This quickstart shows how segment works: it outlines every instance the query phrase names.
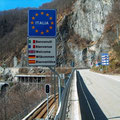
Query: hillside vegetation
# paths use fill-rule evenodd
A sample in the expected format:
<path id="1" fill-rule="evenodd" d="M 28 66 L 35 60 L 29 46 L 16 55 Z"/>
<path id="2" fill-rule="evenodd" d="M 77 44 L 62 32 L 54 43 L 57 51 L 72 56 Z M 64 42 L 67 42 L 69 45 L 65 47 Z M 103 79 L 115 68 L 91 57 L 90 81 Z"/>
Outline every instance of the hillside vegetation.
<path id="1" fill-rule="evenodd" d="M 15 54 L 20 60 L 21 55 L 21 51 L 25 46 L 27 43 L 27 15 L 29 8 L 25 8 L 27 9 L 17 9 L 1 12 L 0 13 L 0 63 L 1 65 L 4 61 L 7 65 L 11 65 L 11 62 Z M 58 17 L 60 13 L 62 15 L 64 12 L 69 10 L 72 5 L 74 0 L 54 0 L 53 2 L 45 4 L 38 8 L 43 9 L 57 9 Z"/>
<path id="2" fill-rule="evenodd" d="M 26 13 L 27 15 L 27 11 L 25 8 L 24 10 L 20 9 L 14 9 L 16 10 L 4 11 L 0 17 L 0 57 L 1 55 L 0 59 L 1 63 L 3 60 L 11 61 L 11 59 L 14 55 L 15 54 L 19 55 L 19 51 L 23 48 L 26 43 L 27 31 L 26 32 L 27 28 L 27 17 Z"/>

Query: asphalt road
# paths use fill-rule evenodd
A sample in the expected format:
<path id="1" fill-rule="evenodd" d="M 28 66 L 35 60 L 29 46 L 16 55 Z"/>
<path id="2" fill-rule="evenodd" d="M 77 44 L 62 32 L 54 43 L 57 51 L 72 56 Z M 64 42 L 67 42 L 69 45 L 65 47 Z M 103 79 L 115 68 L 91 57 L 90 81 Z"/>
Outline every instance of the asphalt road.
<path id="1" fill-rule="evenodd" d="M 85 115 L 82 116 L 82 120 L 92 120 L 91 118 L 95 119 L 96 120 L 120 120 L 120 76 L 105 75 L 92 72 L 88 70 L 79 70 L 79 74 L 80 73 L 78 76 L 80 80 L 77 82 L 79 83 L 78 87 L 82 86 L 82 88 L 80 89 L 78 89 L 78 93 L 80 96 L 80 101 L 81 113 Z M 82 92 L 84 88 L 84 92 L 82 94 Z M 84 98 L 82 97 L 83 95 L 84 97 Z M 84 106 L 87 105 L 86 107 Z M 84 117 L 87 116 L 86 118 Z"/>

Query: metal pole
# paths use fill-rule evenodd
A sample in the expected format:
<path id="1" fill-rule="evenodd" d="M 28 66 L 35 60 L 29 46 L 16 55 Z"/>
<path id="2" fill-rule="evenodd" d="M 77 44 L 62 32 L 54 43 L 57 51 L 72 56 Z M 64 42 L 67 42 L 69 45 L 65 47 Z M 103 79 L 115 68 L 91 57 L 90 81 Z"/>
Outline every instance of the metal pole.
<path id="1" fill-rule="evenodd" d="M 119 43 L 119 26 L 118 23 L 116 27 L 117 29 L 117 33 L 118 45 Z"/>
<path id="2" fill-rule="evenodd" d="M 54 72 L 54 100 L 56 103 L 56 77 Z M 55 72 L 55 68 L 54 66 L 54 70 Z"/>
<path id="3" fill-rule="evenodd" d="M 59 104 L 60 106 L 61 98 L 61 87 L 60 78 L 58 76 L 58 80 L 59 92 Z"/>
<path id="4" fill-rule="evenodd" d="M 64 51 L 64 40 L 62 40 L 62 44 L 63 52 L 62 50 L 63 60 L 63 68 L 65 66 L 65 62 Z"/>
<path id="5" fill-rule="evenodd" d="M 55 73 L 58 77 L 58 81 L 59 93 L 59 104 L 60 106 L 61 98 L 61 79 L 58 73 L 53 69 L 51 68 L 53 67 L 49 67 L 50 70 Z"/>
<path id="6" fill-rule="evenodd" d="M 108 66 L 106 66 L 106 73 L 108 70 Z"/>
<path id="7" fill-rule="evenodd" d="M 48 101 L 48 94 L 50 93 L 47 93 L 47 116 L 48 120 L 49 120 L 49 110 L 48 112 L 49 108 L 48 103 L 49 99 Z"/>
<path id="8" fill-rule="evenodd" d="M 39 91 L 39 78 L 37 76 L 37 81 L 38 87 L 37 85 Z"/>

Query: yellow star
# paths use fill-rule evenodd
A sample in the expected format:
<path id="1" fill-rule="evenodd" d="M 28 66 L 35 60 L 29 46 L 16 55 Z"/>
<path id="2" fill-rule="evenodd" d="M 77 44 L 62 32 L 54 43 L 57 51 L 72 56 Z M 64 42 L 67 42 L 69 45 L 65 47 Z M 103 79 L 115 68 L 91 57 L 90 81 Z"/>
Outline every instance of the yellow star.
<path id="1" fill-rule="evenodd" d="M 48 31 L 50 30 L 46 30 L 46 33 L 50 32 Z"/>
<path id="2" fill-rule="evenodd" d="M 32 22 L 31 20 L 31 24 L 34 24 L 33 20 Z"/>
<path id="3" fill-rule="evenodd" d="M 50 17 L 50 21 L 51 20 L 54 18 Z"/>
<path id="4" fill-rule="evenodd" d="M 43 13 L 45 12 L 41 12 L 41 15 L 45 14 Z"/>
<path id="5" fill-rule="evenodd" d="M 38 16 L 38 13 L 34 14 L 37 16 Z"/>
<path id="6" fill-rule="evenodd" d="M 49 28 L 52 29 L 54 27 L 50 26 Z"/>
<path id="7" fill-rule="evenodd" d="M 49 16 L 48 12 L 46 15 L 47 16 Z"/>
<path id="8" fill-rule="evenodd" d="M 33 21 L 35 18 L 36 17 L 32 17 Z"/>
<path id="9" fill-rule="evenodd" d="M 32 29 L 35 29 L 35 26 L 32 26 Z"/>
<path id="10" fill-rule="evenodd" d="M 38 32 L 37 28 L 35 31 L 36 32 Z"/>
<path id="11" fill-rule="evenodd" d="M 41 32 L 42 36 L 44 33 L 45 32 Z"/>
<path id="12" fill-rule="evenodd" d="M 55 24 L 53 23 L 55 22 L 51 22 L 51 25 Z"/>

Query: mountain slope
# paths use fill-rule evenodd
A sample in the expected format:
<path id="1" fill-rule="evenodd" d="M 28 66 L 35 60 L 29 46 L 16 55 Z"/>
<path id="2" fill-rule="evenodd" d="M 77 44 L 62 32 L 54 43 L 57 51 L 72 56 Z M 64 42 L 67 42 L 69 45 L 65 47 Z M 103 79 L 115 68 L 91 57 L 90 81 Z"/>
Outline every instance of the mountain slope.
<path id="1" fill-rule="evenodd" d="M 29 8 L 26 9 L 17 9 L 6 11 L 0 13 L 0 57 L 0 63 L 2 64 L 4 62 L 9 65 L 12 65 L 12 60 L 15 54 L 20 60 L 21 56 L 21 51 L 25 46 L 27 43 L 27 15 Z M 63 14 L 65 9 L 68 11 L 74 0 L 54 0 L 53 2 L 45 4 L 39 8 L 42 9 L 57 9 L 59 15 L 58 16 Z M 64 6 L 63 4 L 64 2 Z"/>

